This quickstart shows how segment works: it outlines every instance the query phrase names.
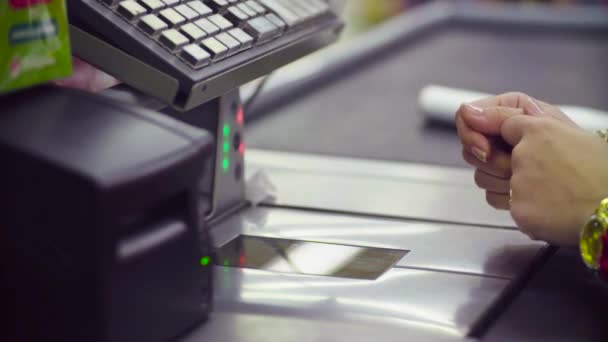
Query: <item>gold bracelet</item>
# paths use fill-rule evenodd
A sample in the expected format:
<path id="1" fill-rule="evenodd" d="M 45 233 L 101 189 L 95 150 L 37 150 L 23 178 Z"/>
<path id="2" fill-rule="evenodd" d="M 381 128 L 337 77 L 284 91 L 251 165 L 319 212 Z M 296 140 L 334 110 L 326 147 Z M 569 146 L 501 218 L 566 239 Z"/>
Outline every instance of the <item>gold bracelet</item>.
<path id="1" fill-rule="evenodd" d="M 600 270 L 604 272 L 608 272 L 608 259 L 606 259 L 608 250 L 608 235 L 606 235 L 608 228 L 608 198 L 604 198 L 593 214 L 586 223 L 581 232 L 579 244 L 581 256 L 587 267 L 593 270 Z"/>
<path id="2" fill-rule="evenodd" d="M 582 259 L 587 267 L 600 275 L 608 275 L 608 198 L 604 198 L 600 203 L 594 213 L 585 224 L 580 234 L 579 246 Z M 596 131 L 597 135 L 606 142 L 608 142 L 608 129 Z"/>

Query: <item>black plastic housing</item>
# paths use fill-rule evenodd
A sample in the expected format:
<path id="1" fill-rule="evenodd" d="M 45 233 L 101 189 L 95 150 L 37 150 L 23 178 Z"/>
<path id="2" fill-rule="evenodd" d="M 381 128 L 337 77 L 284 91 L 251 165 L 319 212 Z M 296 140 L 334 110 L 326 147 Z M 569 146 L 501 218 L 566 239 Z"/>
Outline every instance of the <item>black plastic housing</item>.
<path id="1" fill-rule="evenodd" d="M 207 319 L 212 299 L 212 266 L 201 266 L 201 258 L 211 254 L 211 241 L 198 212 L 199 198 L 197 185 L 214 146 L 211 135 L 165 116 L 84 92 L 48 87 L 42 87 L 0 98 L 0 163 L 2 170 L 0 182 L 0 281 L 2 328 L 2 341 L 166 341 Z"/>

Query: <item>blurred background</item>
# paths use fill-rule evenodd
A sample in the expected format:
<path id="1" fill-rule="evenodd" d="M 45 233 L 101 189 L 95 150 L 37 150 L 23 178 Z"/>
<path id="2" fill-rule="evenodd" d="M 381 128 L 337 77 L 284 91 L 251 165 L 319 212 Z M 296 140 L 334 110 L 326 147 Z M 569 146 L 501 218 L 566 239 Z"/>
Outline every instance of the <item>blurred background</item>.
<path id="1" fill-rule="evenodd" d="M 454 109 L 430 110 L 427 105 L 443 105 L 449 97 L 444 93 L 429 102 L 421 100 L 423 90 L 437 86 L 461 91 L 497 94 L 516 90 L 558 105 L 585 109 L 585 113 L 608 110 L 608 100 L 606 96 L 608 64 L 608 0 L 500 1 L 478 0 L 435 0 L 445 4 L 458 5 L 462 12 L 482 20 L 474 22 L 463 21 L 425 29 L 423 35 L 411 34 L 411 29 L 432 21 L 437 10 L 448 6 L 435 6 L 431 0 L 331 0 L 347 23 L 340 42 L 278 70 L 270 76 L 257 101 L 247 101 L 249 147 L 307 153 L 437 164 L 467 167 L 461 156 L 461 148 L 454 127 L 453 113 L 464 100 L 459 92 Z M 246 100 L 257 88 L 259 80 L 242 93 Z M 315 132 L 315 138 L 311 139 L 310 132 Z"/>
<path id="2" fill-rule="evenodd" d="M 333 0 L 336 6 L 342 6 L 344 18 L 347 22 L 346 29 L 341 39 L 347 39 L 380 23 L 394 16 L 418 6 L 435 0 Z M 477 2 L 490 5 L 503 2 L 517 3 L 521 3 L 533 5 L 538 3 L 549 4 L 556 6 L 570 6 L 601 5 L 608 6 L 608 0 L 477 0 Z M 442 0 L 447 2 L 466 1 L 470 0 Z"/>

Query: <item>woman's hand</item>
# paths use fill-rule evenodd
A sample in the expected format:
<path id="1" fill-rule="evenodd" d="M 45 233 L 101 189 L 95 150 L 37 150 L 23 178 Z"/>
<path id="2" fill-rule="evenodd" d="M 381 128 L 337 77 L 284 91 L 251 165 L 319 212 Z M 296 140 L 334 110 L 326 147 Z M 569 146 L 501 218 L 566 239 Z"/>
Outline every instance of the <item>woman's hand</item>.
<path id="1" fill-rule="evenodd" d="M 92 92 L 98 92 L 104 89 L 109 88 L 121 82 L 120 81 L 85 62 L 73 56 L 72 61 L 72 65 L 73 71 L 70 77 L 60 80 L 54 82 L 55 84 L 66 87 L 75 88 Z"/>
<path id="2" fill-rule="evenodd" d="M 480 100 L 460 107 L 456 115 L 456 123 L 459 136 L 463 146 L 463 159 L 476 168 L 475 179 L 478 186 L 486 190 L 486 198 L 488 203 L 498 209 L 509 209 L 510 178 L 512 173 L 511 166 L 511 147 L 500 137 L 500 126 L 502 118 L 506 115 L 526 115 L 551 118 L 563 122 L 572 127 L 578 126 L 556 107 L 535 99 L 523 93 L 512 92 Z M 474 120 L 479 116 L 487 116 L 487 121 L 478 122 Z M 480 126 L 475 129 L 471 128 L 471 122 L 475 122 Z M 483 111 L 490 108 L 496 109 L 489 112 Z"/>
<path id="3" fill-rule="evenodd" d="M 477 184 L 487 191 L 488 202 L 498 208 L 510 208 L 512 216 L 522 231 L 531 237 L 559 245 L 576 245 L 581 228 L 602 199 L 608 196 L 608 144 L 597 137 L 580 129 L 569 120 L 544 113 L 540 115 L 527 115 L 525 109 L 509 107 L 489 107 L 473 113 L 467 108 L 460 114 L 467 129 L 480 135 L 501 137 L 512 149 L 511 155 L 495 153 L 484 163 L 475 158 L 473 161 L 480 167 L 476 172 Z M 500 177 L 485 172 L 500 173 Z"/>
<path id="4" fill-rule="evenodd" d="M 569 117 L 556 107 L 519 92 L 511 92 L 462 105 L 456 113 L 456 125 L 464 150 L 465 159 L 475 158 L 484 163 L 490 161 L 492 154 L 497 152 L 499 161 L 499 168 L 505 165 L 503 162 L 504 156 L 500 156 L 500 152 L 504 151 L 504 146 L 497 140 L 470 129 L 466 123 L 466 116 L 474 115 L 486 108 L 500 107 L 520 109 L 522 114 L 534 116 L 542 116 L 551 117 L 574 127 L 578 127 Z M 498 135 L 497 131 L 494 135 Z"/>
<path id="5" fill-rule="evenodd" d="M 550 118 L 523 116 L 513 116 L 504 121 L 501 127 L 501 135 L 513 147 L 512 158 L 512 177 L 510 183 L 512 194 L 510 207 L 512 216 L 522 231 L 532 237 L 559 245 L 576 245 L 579 239 L 580 230 L 603 198 L 608 197 L 608 144 L 592 134 Z"/>

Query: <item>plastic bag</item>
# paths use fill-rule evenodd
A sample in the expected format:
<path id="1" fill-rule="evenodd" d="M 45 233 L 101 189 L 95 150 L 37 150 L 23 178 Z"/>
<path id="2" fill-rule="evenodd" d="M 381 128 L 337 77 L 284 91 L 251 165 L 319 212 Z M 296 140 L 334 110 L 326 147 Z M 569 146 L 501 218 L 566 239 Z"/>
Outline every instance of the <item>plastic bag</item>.
<path id="1" fill-rule="evenodd" d="M 0 2 L 0 94 L 52 80 L 70 76 L 72 69 L 66 6 L 64 0 L 5 0 Z"/>

